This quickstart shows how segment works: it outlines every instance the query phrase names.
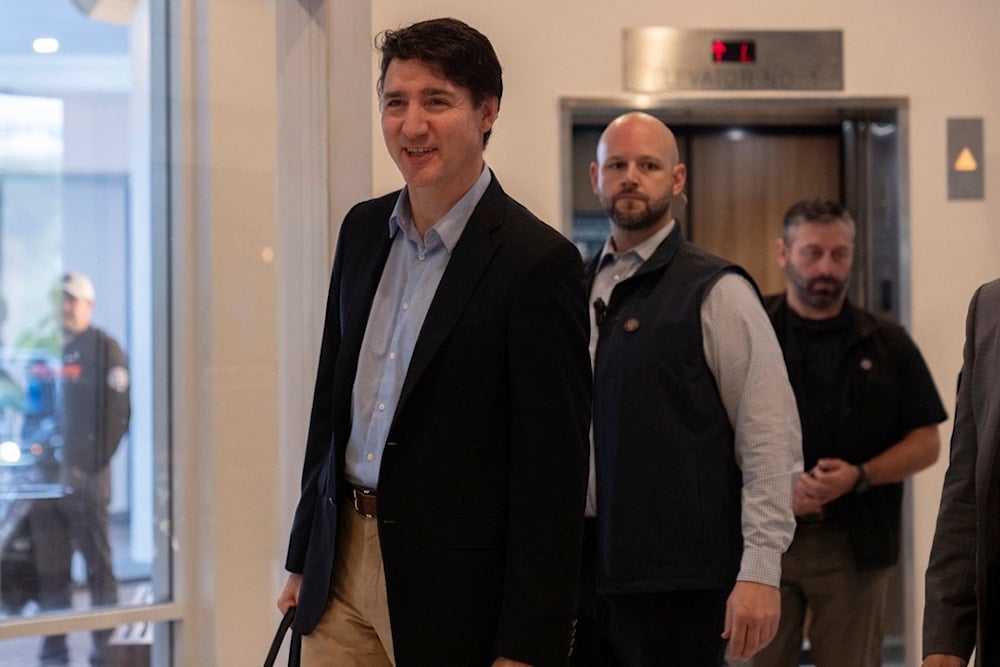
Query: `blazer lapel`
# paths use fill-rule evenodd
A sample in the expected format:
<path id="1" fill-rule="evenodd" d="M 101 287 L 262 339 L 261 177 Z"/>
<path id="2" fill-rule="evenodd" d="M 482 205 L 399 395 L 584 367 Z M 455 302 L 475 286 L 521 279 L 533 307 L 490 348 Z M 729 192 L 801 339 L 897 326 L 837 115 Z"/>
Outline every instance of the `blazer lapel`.
<path id="1" fill-rule="evenodd" d="M 506 198 L 494 174 L 487 190 L 476 207 L 456 245 L 421 328 L 400 394 L 395 419 L 424 372 L 447 337 L 455 326 L 498 248 L 498 244 L 492 236 L 492 231 L 502 223 Z"/>

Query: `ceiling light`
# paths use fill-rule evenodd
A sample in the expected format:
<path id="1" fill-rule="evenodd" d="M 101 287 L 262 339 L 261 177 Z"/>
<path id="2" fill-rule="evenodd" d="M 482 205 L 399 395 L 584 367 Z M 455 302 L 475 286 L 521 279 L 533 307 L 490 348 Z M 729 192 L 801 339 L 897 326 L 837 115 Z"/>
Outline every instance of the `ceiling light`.
<path id="1" fill-rule="evenodd" d="M 56 38 L 48 37 L 42 37 L 34 40 L 32 46 L 35 53 L 42 54 L 48 54 L 55 53 L 59 48 L 59 42 Z"/>

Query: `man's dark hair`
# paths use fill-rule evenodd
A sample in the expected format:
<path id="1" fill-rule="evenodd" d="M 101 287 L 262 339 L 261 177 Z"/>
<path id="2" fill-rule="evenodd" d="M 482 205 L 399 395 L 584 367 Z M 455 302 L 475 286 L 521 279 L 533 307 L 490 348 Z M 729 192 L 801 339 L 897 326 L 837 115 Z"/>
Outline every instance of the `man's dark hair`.
<path id="1" fill-rule="evenodd" d="M 502 70 L 496 54 L 488 38 L 477 30 L 454 18 L 440 18 L 420 22 L 397 30 L 385 30 L 376 37 L 376 46 L 381 52 L 380 74 L 377 85 L 377 93 L 382 100 L 384 81 L 389 64 L 395 59 L 419 61 L 456 85 L 468 89 L 474 106 L 478 108 L 490 97 L 496 97 L 498 108 L 502 94 Z M 484 148 L 492 131 L 484 133 L 483 143 Z"/>
<path id="2" fill-rule="evenodd" d="M 831 200 L 815 199 L 800 201 L 794 204 L 785 214 L 783 221 L 783 239 L 786 246 L 792 245 L 796 230 L 802 223 L 828 224 L 838 222 L 844 222 L 849 228 L 853 237 L 855 233 L 855 222 L 849 211 L 840 204 Z"/>

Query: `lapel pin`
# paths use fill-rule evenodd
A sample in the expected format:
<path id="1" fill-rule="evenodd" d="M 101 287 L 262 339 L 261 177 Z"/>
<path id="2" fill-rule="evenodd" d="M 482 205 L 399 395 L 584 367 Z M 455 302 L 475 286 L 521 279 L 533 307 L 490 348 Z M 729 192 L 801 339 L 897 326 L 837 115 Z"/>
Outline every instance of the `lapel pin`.
<path id="1" fill-rule="evenodd" d="M 633 333 L 638 329 L 640 325 L 640 321 L 636 318 L 628 318 L 624 324 L 624 330 L 628 333 Z"/>
<path id="2" fill-rule="evenodd" d="M 868 358 L 863 358 L 860 362 L 860 368 L 865 371 L 871 370 L 873 366 L 872 360 Z"/>

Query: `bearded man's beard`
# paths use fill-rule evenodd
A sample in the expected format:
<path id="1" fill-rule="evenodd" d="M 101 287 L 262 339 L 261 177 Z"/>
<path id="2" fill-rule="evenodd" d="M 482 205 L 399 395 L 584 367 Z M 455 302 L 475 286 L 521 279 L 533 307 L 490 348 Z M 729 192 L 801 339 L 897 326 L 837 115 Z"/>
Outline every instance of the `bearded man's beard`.
<path id="1" fill-rule="evenodd" d="M 629 231 L 636 231 L 650 228 L 662 220 L 669 210 L 672 196 L 668 194 L 658 200 L 651 200 L 649 197 L 630 192 L 616 194 L 610 198 L 601 197 L 601 203 L 613 224 L 622 229 Z M 623 199 L 631 200 L 633 205 L 623 210 L 617 206 L 618 201 Z M 637 197 L 646 204 L 643 208 L 638 206 Z"/>
<path id="2" fill-rule="evenodd" d="M 817 310 L 826 310 L 839 302 L 846 291 L 847 281 L 838 279 L 829 275 L 823 275 L 810 279 L 806 278 L 789 264 L 786 269 L 786 276 L 799 300 Z"/>

